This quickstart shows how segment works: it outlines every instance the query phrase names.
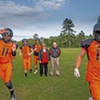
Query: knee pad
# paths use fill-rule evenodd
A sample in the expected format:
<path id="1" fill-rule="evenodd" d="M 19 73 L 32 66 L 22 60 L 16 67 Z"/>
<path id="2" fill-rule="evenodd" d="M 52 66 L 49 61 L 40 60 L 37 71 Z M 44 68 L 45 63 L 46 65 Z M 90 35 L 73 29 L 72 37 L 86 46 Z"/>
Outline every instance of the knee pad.
<path id="1" fill-rule="evenodd" d="M 10 81 L 9 83 L 5 83 L 5 84 L 8 89 L 12 89 L 13 87 L 12 83 Z"/>

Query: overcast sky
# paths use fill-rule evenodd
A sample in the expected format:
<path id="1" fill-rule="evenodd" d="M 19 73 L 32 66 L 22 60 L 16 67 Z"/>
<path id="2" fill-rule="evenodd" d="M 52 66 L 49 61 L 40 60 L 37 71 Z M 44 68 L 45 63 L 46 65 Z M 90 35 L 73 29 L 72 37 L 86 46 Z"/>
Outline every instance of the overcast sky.
<path id="1" fill-rule="evenodd" d="M 100 0 L 0 0 L 0 28 L 8 27 L 14 30 L 14 39 L 16 40 L 20 40 L 24 38 L 32 38 L 35 32 L 36 33 L 41 37 L 44 37 L 55 36 L 59 35 L 62 29 L 62 24 L 64 19 L 67 18 L 72 19 L 73 22 L 75 26 L 74 30 L 78 32 L 75 34 L 77 34 L 82 30 L 88 35 L 92 33 L 92 30 L 94 25 L 97 21 L 97 18 L 100 14 Z"/>

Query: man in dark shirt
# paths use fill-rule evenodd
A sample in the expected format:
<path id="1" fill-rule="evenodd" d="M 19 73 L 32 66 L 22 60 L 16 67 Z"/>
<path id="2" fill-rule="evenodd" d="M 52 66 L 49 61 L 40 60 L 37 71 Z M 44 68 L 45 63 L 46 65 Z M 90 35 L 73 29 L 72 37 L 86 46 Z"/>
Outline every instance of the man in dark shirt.
<path id="1" fill-rule="evenodd" d="M 53 46 L 50 50 L 51 60 L 50 73 L 51 76 L 55 75 L 54 74 L 54 67 L 56 71 L 56 75 L 59 76 L 60 75 L 59 64 L 59 57 L 61 52 L 59 47 L 57 47 L 57 43 L 55 42 L 53 42 Z"/>

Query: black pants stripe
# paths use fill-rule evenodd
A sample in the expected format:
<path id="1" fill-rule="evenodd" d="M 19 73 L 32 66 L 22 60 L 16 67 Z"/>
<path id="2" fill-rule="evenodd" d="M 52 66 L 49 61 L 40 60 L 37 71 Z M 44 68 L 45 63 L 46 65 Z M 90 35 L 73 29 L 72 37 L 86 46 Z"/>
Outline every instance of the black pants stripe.
<path id="1" fill-rule="evenodd" d="M 40 63 L 40 76 L 42 76 L 44 72 L 45 76 L 47 76 L 48 70 L 48 63 Z"/>

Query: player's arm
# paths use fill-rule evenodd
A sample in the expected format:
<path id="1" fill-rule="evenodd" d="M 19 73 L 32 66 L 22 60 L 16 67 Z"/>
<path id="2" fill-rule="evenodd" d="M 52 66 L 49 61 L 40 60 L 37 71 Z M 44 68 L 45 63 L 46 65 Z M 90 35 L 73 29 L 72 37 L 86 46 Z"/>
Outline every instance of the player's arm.
<path id="1" fill-rule="evenodd" d="M 29 56 L 33 54 L 33 49 L 31 47 L 31 52 L 27 54 L 29 55 Z"/>
<path id="2" fill-rule="evenodd" d="M 33 51 L 35 49 L 35 45 L 32 45 Z"/>
<path id="3" fill-rule="evenodd" d="M 87 51 L 82 48 L 78 56 L 76 61 L 76 65 L 75 66 L 77 67 L 74 67 L 78 69 L 80 67 L 82 60 L 82 59 L 87 52 Z"/>
<path id="4" fill-rule="evenodd" d="M 2 34 L 9 31 L 6 30 L 6 28 L 2 29 L 0 29 L 0 34 Z"/>
<path id="5" fill-rule="evenodd" d="M 22 54 L 22 50 L 20 50 L 19 54 L 21 57 Z"/>
<path id="6" fill-rule="evenodd" d="M 12 56 L 15 57 L 16 55 L 16 46 L 17 45 L 13 44 L 12 49 Z"/>
<path id="7" fill-rule="evenodd" d="M 4 29 L 0 29 L 0 34 L 2 34 L 6 31 Z"/>
<path id="8" fill-rule="evenodd" d="M 22 55 L 22 47 L 20 47 L 19 57 L 20 56 Z"/>
<path id="9" fill-rule="evenodd" d="M 39 63 L 41 63 L 41 54 L 42 50 L 40 50 L 38 57 Z"/>
<path id="10" fill-rule="evenodd" d="M 80 77 L 79 68 L 81 64 L 82 60 L 84 56 L 87 52 L 86 50 L 82 48 L 77 58 L 74 71 L 74 76 L 76 77 Z"/>
<path id="11" fill-rule="evenodd" d="M 35 45 L 32 45 L 33 52 L 34 54 L 35 49 Z"/>
<path id="12" fill-rule="evenodd" d="M 82 60 L 84 56 L 87 52 L 88 48 L 94 39 L 87 39 L 82 41 L 81 40 L 80 45 L 82 48 L 77 58 L 77 59 L 74 71 L 74 76 L 76 77 L 80 77 L 80 75 L 79 70 L 78 70 L 81 64 Z"/>

